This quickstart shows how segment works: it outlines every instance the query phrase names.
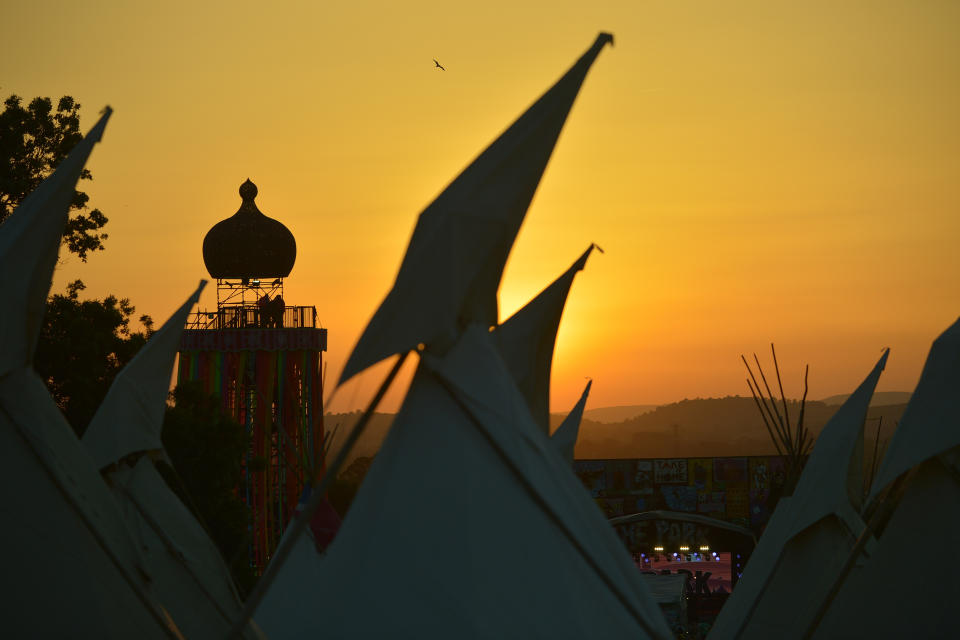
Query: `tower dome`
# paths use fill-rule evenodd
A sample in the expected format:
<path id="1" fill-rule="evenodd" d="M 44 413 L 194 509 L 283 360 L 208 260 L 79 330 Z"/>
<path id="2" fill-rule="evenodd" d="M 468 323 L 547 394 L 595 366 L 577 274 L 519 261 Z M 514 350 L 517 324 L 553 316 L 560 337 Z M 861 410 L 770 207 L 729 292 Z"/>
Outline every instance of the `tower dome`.
<path id="1" fill-rule="evenodd" d="M 280 222 L 264 215 L 256 206 L 255 200 L 258 190 L 255 184 L 248 179 L 238 188 L 243 203 L 234 215 L 215 224 L 204 238 L 202 251 L 205 265 L 211 277 L 221 279 L 280 278 L 288 276 L 294 264 L 296 256 L 296 244 L 293 234 Z"/>

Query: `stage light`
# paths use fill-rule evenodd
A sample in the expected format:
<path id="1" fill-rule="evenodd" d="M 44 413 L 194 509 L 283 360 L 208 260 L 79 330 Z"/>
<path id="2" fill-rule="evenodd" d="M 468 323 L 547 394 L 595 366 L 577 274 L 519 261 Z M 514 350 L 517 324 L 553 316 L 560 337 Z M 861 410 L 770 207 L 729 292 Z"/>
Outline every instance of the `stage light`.
<path id="1" fill-rule="evenodd" d="M 676 552 L 674 552 L 673 555 L 674 558 L 678 557 L 678 553 Z"/>
<path id="2" fill-rule="evenodd" d="M 689 546 L 683 545 L 679 547 L 680 551 L 687 551 L 689 550 Z"/>
<path id="3" fill-rule="evenodd" d="M 664 551 L 664 547 L 662 546 L 655 546 L 654 549 L 654 551 L 660 552 Z"/>
<path id="4" fill-rule="evenodd" d="M 699 548 L 700 551 L 709 551 L 710 549 L 708 545 L 701 545 Z"/>

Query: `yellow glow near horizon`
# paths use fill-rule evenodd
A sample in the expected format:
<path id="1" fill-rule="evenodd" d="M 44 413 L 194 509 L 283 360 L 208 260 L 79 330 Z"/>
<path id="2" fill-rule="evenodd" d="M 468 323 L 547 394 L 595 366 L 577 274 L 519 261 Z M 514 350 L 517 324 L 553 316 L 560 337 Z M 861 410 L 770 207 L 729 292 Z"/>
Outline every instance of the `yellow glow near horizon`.
<path id="1" fill-rule="evenodd" d="M 615 33 L 617 46 L 602 53 L 587 78 L 510 257 L 500 296 L 504 319 L 561 273 L 593 241 L 605 248 L 576 279 L 561 327 L 554 368 L 552 410 L 566 412 L 580 394 L 586 375 L 595 379 L 590 405 L 644 404 L 747 392 L 739 354 L 756 351 L 765 359 L 776 341 L 789 395 L 798 395 L 803 363 L 811 363 L 811 398 L 853 391 L 887 345 L 893 350 L 879 389 L 912 390 L 931 342 L 959 313 L 960 231 L 960 60 L 955 41 L 960 4 L 936 0 L 781 3 L 764 0 L 570 3 L 494 1 L 470 6 L 419 2 L 305 3 L 18 3 L 5 8 L 0 34 L 6 46 L 0 69 L 2 96 L 72 95 L 82 103 L 85 129 L 105 103 L 116 112 L 92 159 L 91 202 L 109 217 L 107 250 L 85 264 L 67 258 L 54 287 L 80 277 L 92 297 L 116 292 L 162 322 L 206 275 L 199 250 L 204 233 L 239 207 L 238 186 L 248 176 L 258 185 L 261 211 L 284 222 L 298 238 L 298 257 L 284 296 L 292 304 L 315 304 L 329 333 L 329 381 L 335 380 L 354 341 L 392 283 L 418 213 L 470 160 L 554 81 L 603 29 Z M 356 409 L 370 396 L 379 368 L 338 392 L 333 410 Z M 200 306 L 213 307 L 216 293 L 208 287 Z"/>

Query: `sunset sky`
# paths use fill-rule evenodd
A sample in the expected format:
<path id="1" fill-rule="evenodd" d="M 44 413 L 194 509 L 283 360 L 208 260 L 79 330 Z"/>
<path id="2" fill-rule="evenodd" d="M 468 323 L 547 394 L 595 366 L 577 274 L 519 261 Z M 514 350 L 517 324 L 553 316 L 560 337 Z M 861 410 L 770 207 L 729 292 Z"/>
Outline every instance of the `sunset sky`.
<path id="1" fill-rule="evenodd" d="M 566 412 L 592 377 L 591 407 L 748 393 L 740 354 L 757 351 L 766 364 L 775 341 L 788 395 L 800 395 L 803 364 L 810 363 L 810 398 L 853 391 L 887 346 L 893 351 L 878 390 L 912 390 L 930 344 L 960 313 L 960 3 L 953 0 L 752 1 L 660 0 L 440 3 L 434 2 L 6 2 L 0 24 L 0 95 L 73 97 L 81 103 L 85 131 L 107 103 L 116 111 L 91 160 L 90 202 L 109 216 L 107 249 L 85 263 L 66 257 L 53 288 L 81 277 L 90 296 L 121 295 L 162 323 L 206 275 L 201 256 L 202 236 L 241 205 L 237 190 L 247 176 L 258 185 L 260 210 L 286 224 L 298 239 L 298 260 L 284 288 L 288 304 L 315 305 L 329 334 L 328 381 L 332 384 L 365 324 L 392 283 L 417 216 L 451 179 L 565 71 L 603 29 L 616 35 L 616 47 L 604 49 L 584 83 L 509 260 L 501 291 L 501 319 L 507 317 L 569 266 L 592 241 L 601 246 L 573 287 L 561 327 L 554 365 L 552 410 Z M 356 410 L 371 396 L 385 369 L 381 364 L 339 390 L 328 410 Z M 200 307 L 215 307 L 215 287 L 209 286 Z M 402 389 L 396 389 L 385 407 L 396 410 Z"/>

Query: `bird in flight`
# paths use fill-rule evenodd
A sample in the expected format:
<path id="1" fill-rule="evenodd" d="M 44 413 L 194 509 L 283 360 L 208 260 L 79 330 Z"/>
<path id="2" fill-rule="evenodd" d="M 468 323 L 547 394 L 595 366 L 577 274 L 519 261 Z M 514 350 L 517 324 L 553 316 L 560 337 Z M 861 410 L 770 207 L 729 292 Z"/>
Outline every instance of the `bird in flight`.
<path id="1" fill-rule="evenodd" d="M 435 59 L 433 59 L 434 63 L 435 63 L 435 67 L 441 69 L 439 70 L 445 71 L 445 67 L 444 67 Z"/>

